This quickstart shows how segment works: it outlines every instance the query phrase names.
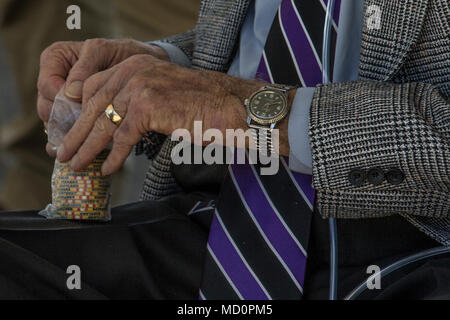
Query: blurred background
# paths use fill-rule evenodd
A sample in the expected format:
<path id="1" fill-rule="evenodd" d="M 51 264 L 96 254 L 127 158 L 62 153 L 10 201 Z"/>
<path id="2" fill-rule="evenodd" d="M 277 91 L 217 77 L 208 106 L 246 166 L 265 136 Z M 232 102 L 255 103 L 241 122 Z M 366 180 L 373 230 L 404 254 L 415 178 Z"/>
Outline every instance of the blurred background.
<path id="1" fill-rule="evenodd" d="M 39 70 L 39 54 L 54 41 L 80 41 L 91 38 L 131 38 L 143 41 L 155 40 L 191 29 L 195 24 L 200 0 L 9 0 L 0 0 L 0 210 L 41 210 L 51 201 L 50 180 L 54 162 L 45 153 L 46 136 L 36 112 L 36 82 Z M 113 205 L 117 205 L 137 201 L 139 197 L 149 162 L 144 156 L 138 157 L 131 155 L 121 173 L 114 175 L 113 186 Z M 67 15 L 66 10 L 71 5 L 78 5 L 81 9 L 81 30 L 68 30 L 66 26 Z"/>

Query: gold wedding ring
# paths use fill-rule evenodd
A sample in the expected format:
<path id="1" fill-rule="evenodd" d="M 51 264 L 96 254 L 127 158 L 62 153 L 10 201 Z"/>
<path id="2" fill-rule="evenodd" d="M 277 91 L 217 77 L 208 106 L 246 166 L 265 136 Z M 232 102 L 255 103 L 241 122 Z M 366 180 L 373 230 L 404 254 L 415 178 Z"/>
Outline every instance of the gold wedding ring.
<path id="1" fill-rule="evenodd" d="M 110 104 L 105 111 L 105 113 L 107 117 L 113 124 L 117 126 L 121 123 L 123 119 L 122 118 L 115 110 L 113 105 L 111 104 Z"/>

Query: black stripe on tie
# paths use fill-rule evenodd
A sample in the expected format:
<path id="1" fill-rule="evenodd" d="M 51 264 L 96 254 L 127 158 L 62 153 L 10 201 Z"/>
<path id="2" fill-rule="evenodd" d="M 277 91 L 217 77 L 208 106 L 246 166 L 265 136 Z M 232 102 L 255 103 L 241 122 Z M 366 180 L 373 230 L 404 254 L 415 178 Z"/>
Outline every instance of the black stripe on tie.
<path id="1" fill-rule="evenodd" d="M 305 250 L 308 250 L 308 244 L 310 231 L 312 212 L 310 208 L 305 201 L 302 196 L 298 191 L 294 183 L 291 179 L 284 166 L 280 162 L 280 167 L 278 173 L 275 175 L 258 175 L 266 191 L 272 202 L 284 220 Z M 254 166 L 258 174 L 260 172 L 261 166 L 256 163 Z"/>
<path id="2" fill-rule="evenodd" d="M 283 84 L 297 86 L 303 86 L 297 73 L 295 65 L 293 61 L 294 57 L 291 56 L 290 52 L 281 30 L 279 22 L 278 13 L 277 13 L 266 42 L 265 47 L 265 51 L 270 70 L 272 74 L 274 82 L 278 84 Z"/>
<path id="3" fill-rule="evenodd" d="M 321 62 L 323 63 L 322 58 L 324 29 L 326 14 L 326 10 L 318 0 L 309 1 L 301 0 L 294 0 L 295 5 L 299 13 Z M 337 37 L 337 33 L 334 27 L 332 25 L 331 30 L 330 53 L 330 82 L 333 78 Z"/>
<path id="4" fill-rule="evenodd" d="M 202 292 L 207 300 L 212 300 L 224 299 L 229 300 L 240 300 L 239 296 L 236 293 L 216 263 L 208 250 L 207 251 L 205 257 L 205 263 L 203 277 L 203 282 L 201 288 Z M 206 278 L 211 281 L 205 281 Z M 213 281 L 210 279 L 215 279 Z"/>
<path id="5" fill-rule="evenodd" d="M 326 13 L 319 0 L 307 0 L 309 1 L 301 0 L 294 0 L 298 12 L 310 37 L 314 47 L 315 48 L 320 60 L 322 60 L 324 23 L 325 21 Z M 333 29 L 333 33 L 335 33 L 334 28 Z"/>
<path id="6" fill-rule="evenodd" d="M 260 233 L 243 204 L 237 191 L 232 183 L 230 175 L 228 178 L 228 188 L 223 188 L 221 196 L 222 199 L 227 199 L 226 203 L 218 203 L 218 209 L 219 215 L 231 236 L 247 262 L 271 296 L 272 299 L 284 299 L 288 298 L 293 299 L 300 299 L 302 295 L 290 276 L 281 264 Z"/>

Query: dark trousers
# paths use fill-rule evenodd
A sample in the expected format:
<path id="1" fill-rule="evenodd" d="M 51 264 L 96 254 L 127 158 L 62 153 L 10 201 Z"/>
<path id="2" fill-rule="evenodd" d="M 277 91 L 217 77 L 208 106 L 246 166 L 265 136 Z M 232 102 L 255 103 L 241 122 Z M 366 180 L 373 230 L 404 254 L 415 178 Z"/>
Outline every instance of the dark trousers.
<path id="1" fill-rule="evenodd" d="M 92 223 L 84 224 L 61 221 L 48 221 L 36 216 L 36 212 L 0 212 L 0 299 L 197 299 L 202 276 L 203 260 L 211 216 L 203 214 L 186 215 L 197 201 L 210 199 L 215 196 L 202 193 L 190 193 L 170 197 L 161 201 L 141 202 L 113 209 L 113 222 L 105 224 Z M 339 260 L 339 299 L 343 297 L 370 275 L 366 273 L 368 265 L 377 265 L 381 268 L 400 258 L 438 245 L 398 216 L 376 219 L 352 220 L 338 220 Z M 381 290 L 371 290 L 360 297 L 368 299 L 450 299 L 450 255 L 445 255 L 416 263 L 381 280 Z M 305 287 L 305 299 L 327 299 L 329 287 L 329 234 L 328 221 L 314 214 Z M 79 266 L 81 271 L 81 290 L 68 290 L 66 283 L 68 277 L 67 268 L 72 265 Z"/>

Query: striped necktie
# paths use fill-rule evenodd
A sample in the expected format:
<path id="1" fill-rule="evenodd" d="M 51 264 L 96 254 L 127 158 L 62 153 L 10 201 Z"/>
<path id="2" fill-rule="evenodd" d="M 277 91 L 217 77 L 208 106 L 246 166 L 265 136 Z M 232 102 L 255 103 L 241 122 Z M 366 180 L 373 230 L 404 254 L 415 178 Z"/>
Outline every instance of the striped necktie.
<path id="1" fill-rule="evenodd" d="M 236 299 L 255 300 L 278 299 L 302 299 L 308 244 L 315 193 L 311 176 L 292 172 L 289 168 L 288 159 L 280 158 L 280 169 L 276 175 L 260 175 L 261 165 L 243 164 L 234 164 L 229 167 L 229 173 L 223 185 L 213 217 L 208 241 L 202 285 L 200 291 L 200 299 Z M 322 81 L 322 50 L 323 28 L 325 21 L 327 0 L 283 0 L 278 10 L 268 36 L 256 77 L 271 83 L 313 87 Z M 335 51 L 336 36 L 340 5 L 339 0 L 334 5 L 331 52 Z M 334 53 L 332 55 L 331 66 L 333 65 Z"/>

